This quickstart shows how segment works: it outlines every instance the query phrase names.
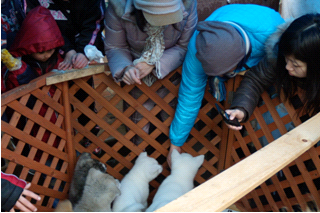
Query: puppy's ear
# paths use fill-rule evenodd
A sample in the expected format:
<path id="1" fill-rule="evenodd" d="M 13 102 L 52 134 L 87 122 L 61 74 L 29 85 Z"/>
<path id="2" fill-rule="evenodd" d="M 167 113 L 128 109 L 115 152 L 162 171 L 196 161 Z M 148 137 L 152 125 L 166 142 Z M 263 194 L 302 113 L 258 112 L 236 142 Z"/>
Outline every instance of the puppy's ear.
<path id="1" fill-rule="evenodd" d="M 142 152 L 138 155 L 141 156 L 147 156 L 147 152 Z"/>
<path id="2" fill-rule="evenodd" d="M 202 164 L 204 160 L 204 155 L 200 155 L 196 157 L 193 158 L 196 160 L 196 161 L 198 165 L 199 168 Z"/>
<path id="3" fill-rule="evenodd" d="M 162 166 L 158 164 L 159 165 L 155 165 L 150 169 L 150 173 L 153 177 L 153 175 L 158 175 L 162 172 L 163 168 Z"/>

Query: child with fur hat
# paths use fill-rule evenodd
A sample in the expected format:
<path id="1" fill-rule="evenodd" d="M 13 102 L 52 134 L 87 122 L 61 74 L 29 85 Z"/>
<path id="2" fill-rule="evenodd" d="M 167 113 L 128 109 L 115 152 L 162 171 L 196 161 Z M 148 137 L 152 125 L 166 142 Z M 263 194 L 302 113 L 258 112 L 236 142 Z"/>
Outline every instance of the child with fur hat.
<path id="1" fill-rule="evenodd" d="M 186 53 L 189 40 L 194 32 L 197 21 L 197 15 L 196 0 L 110 0 L 106 13 L 105 22 L 105 30 L 106 34 L 105 41 L 105 49 L 108 60 L 108 64 L 114 78 L 118 82 L 123 82 L 128 85 L 146 83 L 149 87 L 158 79 L 162 79 L 182 64 Z M 155 104 L 150 98 L 144 105 L 149 111 L 153 108 Z M 134 113 L 130 118 L 136 123 L 143 117 L 138 113 Z M 164 87 L 157 92 L 162 99 L 167 93 Z M 133 89 L 130 94 L 134 97 L 138 97 L 138 90 Z M 147 133 L 149 128 L 149 124 L 143 128 Z M 175 84 L 178 84 L 179 79 L 176 79 Z"/>
<path id="2" fill-rule="evenodd" d="M 198 23 L 197 30 L 192 37 L 188 46 L 188 51 L 182 69 L 182 79 L 179 90 L 178 103 L 174 118 L 171 124 L 169 132 L 169 137 L 171 141 L 171 147 L 167 159 L 170 166 L 170 158 L 173 148 L 181 152 L 181 147 L 185 142 L 193 126 L 199 111 L 205 91 L 207 80 L 209 80 L 210 89 L 213 96 L 219 101 L 225 100 L 225 87 L 224 82 L 229 78 L 233 77 L 238 73 L 255 65 L 265 56 L 264 44 L 268 36 L 275 31 L 278 25 L 284 22 L 279 13 L 270 8 L 264 6 L 249 4 L 231 4 L 222 7 L 216 10 L 204 21 Z"/>

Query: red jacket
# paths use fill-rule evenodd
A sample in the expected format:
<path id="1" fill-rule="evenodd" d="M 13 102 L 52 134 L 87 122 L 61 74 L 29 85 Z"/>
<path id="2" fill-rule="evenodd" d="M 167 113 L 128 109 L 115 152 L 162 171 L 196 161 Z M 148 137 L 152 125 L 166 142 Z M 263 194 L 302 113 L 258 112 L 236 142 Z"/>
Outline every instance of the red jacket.
<path id="1" fill-rule="evenodd" d="M 27 15 L 23 22 L 21 27 L 15 38 L 13 43 L 9 51 L 14 57 L 22 57 L 33 53 L 37 53 L 49 50 L 60 47 L 64 45 L 64 41 L 58 26 L 56 22 L 51 14 L 49 10 L 41 6 L 39 6 L 29 11 Z M 26 64 L 28 63 L 22 61 L 22 66 L 20 69 L 13 71 L 6 71 L 5 77 L 6 91 L 14 88 L 20 85 L 29 83 L 32 80 L 39 76 L 51 71 L 51 69 L 42 70 L 36 60 L 35 62 Z M 58 64 L 63 61 L 63 60 L 60 54 L 56 54 L 58 59 L 56 63 L 53 68 L 57 68 Z"/>

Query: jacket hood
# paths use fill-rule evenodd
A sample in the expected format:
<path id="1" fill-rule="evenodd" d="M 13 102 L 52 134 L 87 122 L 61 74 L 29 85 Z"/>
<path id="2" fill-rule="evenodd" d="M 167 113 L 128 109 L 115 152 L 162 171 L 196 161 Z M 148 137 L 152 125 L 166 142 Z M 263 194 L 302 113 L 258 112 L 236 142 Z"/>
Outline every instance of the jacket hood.
<path id="1" fill-rule="evenodd" d="M 279 25 L 274 33 L 270 35 L 266 41 L 265 45 L 265 49 L 267 56 L 269 60 L 275 59 L 277 58 L 278 50 L 278 43 L 282 34 L 283 34 L 286 29 L 287 29 L 294 19 L 289 19 L 291 20 L 288 20 L 284 23 Z"/>
<path id="2" fill-rule="evenodd" d="M 133 7 L 133 0 L 109 0 L 109 3 L 113 8 L 118 17 L 122 17 L 125 13 L 126 11 L 126 7 L 130 6 L 132 10 Z M 184 4 L 185 10 L 189 10 L 194 0 L 182 0 L 183 4 Z M 127 5 L 128 3 L 132 4 L 132 7 L 131 5 Z"/>
<path id="3" fill-rule="evenodd" d="M 10 53 L 17 57 L 28 55 L 34 53 L 46 51 L 55 48 L 60 47 L 64 45 L 64 40 L 57 24 L 49 10 L 41 6 L 39 6 L 29 11 L 27 15 L 23 22 L 19 31 L 18 32 L 10 49 Z"/>

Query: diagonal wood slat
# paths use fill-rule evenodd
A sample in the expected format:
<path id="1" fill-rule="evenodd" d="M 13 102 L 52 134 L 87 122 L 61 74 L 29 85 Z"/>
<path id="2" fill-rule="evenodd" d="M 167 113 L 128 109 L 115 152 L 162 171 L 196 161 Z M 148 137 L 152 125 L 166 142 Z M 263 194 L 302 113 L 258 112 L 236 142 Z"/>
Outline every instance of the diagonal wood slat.
<path id="1" fill-rule="evenodd" d="M 181 75 L 181 67 L 174 71 L 165 78 L 157 81 L 152 86 L 140 85 L 122 85 L 114 81 L 106 65 L 97 65 L 80 71 L 82 76 L 78 76 L 76 70 L 63 73 L 50 73 L 2 95 L 1 109 L 2 117 L 2 131 L 1 156 L 7 163 L 2 167 L 3 171 L 14 174 L 32 183 L 32 189 L 43 198 L 35 204 L 40 211 L 52 211 L 59 200 L 67 198 L 74 166 L 79 153 L 89 152 L 93 158 L 106 164 L 108 173 L 120 180 L 132 167 L 136 158 L 140 152 L 145 151 L 163 166 L 163 173 L 150 183 L 150 203 L 159 185 L 170 172 L 166 159 L 170 145 L 169 130 L 175 111 L 172 103 L 177 100 L 179 87 L 178 79 Z M 200 111 L 186 143 L 182 146 L 182 150 L 196 156 L 204 153 L 205 160 L 194 180 L 196 186 L 200 186 L 235 164 L 240 163 L 258 151 L 272 145 L 273 141 L 306 121 L 310 116 L 296 113 L 298 109 L 276 96 L 271 96 L 266 92 L 262 94 L 260 103 L 246 124 L 243 131 L 233 131 L 228 129 L 215 107 L 216 101 L 209 92 L 207 87 Z M 243 211 L 285 211 L 308 210 L 310 202 L 320 206 L 320 146 L 313 146 L 309 150 L 268 178 L 236 201 L 236 206 Z M 230 106 L 232 94 L 239 86 L 242 76 L 237 77 L 226 82 L 227 100 L 218 104 L 226 108 Z M 143 118 L 135 124 L 130 118 L 133 113 L 139 113 Z M 151 100 L 155 105 L 149 110 L 145 109 L 144 103 Z M 167 94 L 161 96 L 157 94 L 160 89 L 167 89 Z M 56 88 L 52 97 L 47 95 L 51 87 Z M 133 89 L 142 93 L 134 97 L 130 94 Z M 139 145 L 132 142 L 134 137 L 141 137 Z M 150 132 L 144 132 L 143 127 L 150 123 Z M 84 117 L 88 118 L 86 124 L 79 121 Z M 80 102 L 79 92 L 85 95 Z M 47 106 L 42 116 L 38 114 Z M 94 85 L 88 83 L 93 77 Z M 278 109 L 285 109 L 287 113 L 283 113 Z M 54 113 L 56 120 L 50 121 Z M 95 105 L 94 111 L 89 105 Z"/>

